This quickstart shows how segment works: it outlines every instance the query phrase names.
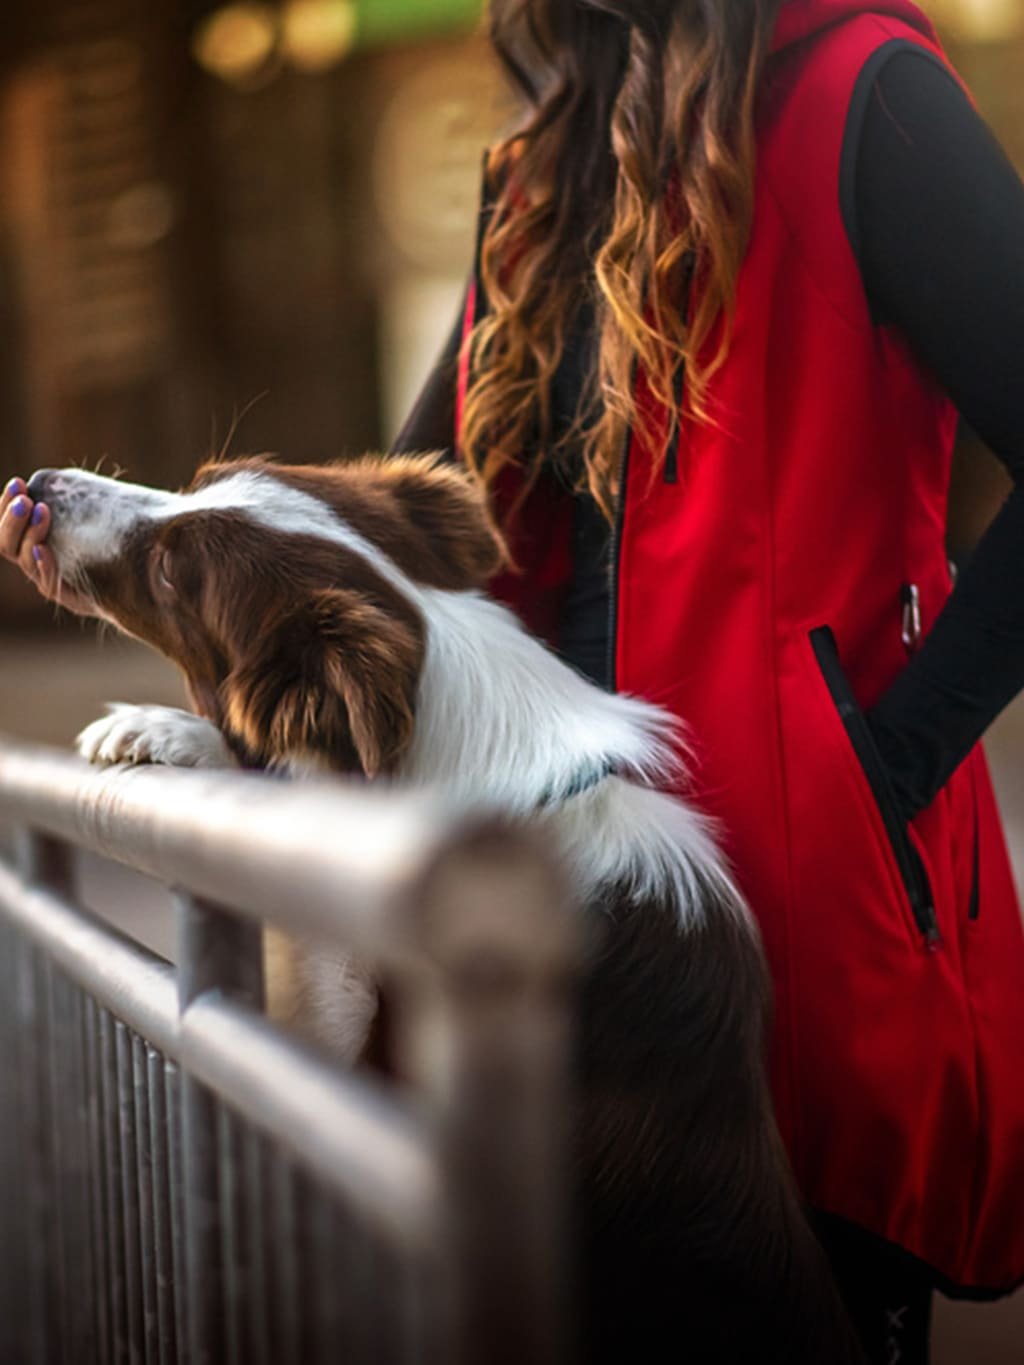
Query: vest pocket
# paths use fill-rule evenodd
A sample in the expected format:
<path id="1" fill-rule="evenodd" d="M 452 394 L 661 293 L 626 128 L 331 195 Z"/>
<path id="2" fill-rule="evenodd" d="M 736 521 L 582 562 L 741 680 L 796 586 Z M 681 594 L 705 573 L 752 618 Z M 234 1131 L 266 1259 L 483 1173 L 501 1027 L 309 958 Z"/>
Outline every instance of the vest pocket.
<path id="1" fill-rule="evenodd" d="M 864 714 L 842 667 L 834 634 L 828 625 L 810 630 L 809 637 L 817 663 L 879 811 L 917 929 L 925 945 L 930 949 L 937 949 L 941 941 L 928 874 L 897 805 L 889 778 Z"/>

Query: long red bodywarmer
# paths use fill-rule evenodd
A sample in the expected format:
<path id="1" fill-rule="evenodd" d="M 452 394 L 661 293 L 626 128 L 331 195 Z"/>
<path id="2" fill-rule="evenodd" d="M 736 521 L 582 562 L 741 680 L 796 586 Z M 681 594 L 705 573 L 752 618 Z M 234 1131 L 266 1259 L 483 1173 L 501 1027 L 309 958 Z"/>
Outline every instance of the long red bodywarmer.
<path id="1" fill-rule="evenodd" d="M 803 1192 L 811 1205 L 859 1224 L 925 1261 L 959 1292 L 1006 1290 L 1024 1278 L 1024 933 L 988 767 L 979 745 L 909 828 L 897 816 L 862 716 L 908 660 L 904 635 L 913 587 L 926 632 L 951 591 L 944 539 L 955 412 L 894 330 L 874 326 L 840 209 L 841 147 L 858 74 L 885 43 L 906 39 L 942 55 L 930 23 L 907 0 L 788 0 L 781 10 L 759 116 L 753 233 L 740 277 L 730 358 L 712 383 L 714 425 L 684 424 L 676 482 L 651 473 L 651 448 L 665 421 L 639 375 L 636 393 L 642 417 L 630 441 L 615 546 L 615 683 L 619 689 L 661 704 L 686 721 L 697 752 L 690 797 L 720 821 L 722 843 L 762 928 L 777 993 L 771 1065 L 779 1119 Z M 569 565 L 569 501 L 547 482 L 531 495 L 512 535 L 523 573 L 494 585 L 536 631 L 551 638 Z"/>

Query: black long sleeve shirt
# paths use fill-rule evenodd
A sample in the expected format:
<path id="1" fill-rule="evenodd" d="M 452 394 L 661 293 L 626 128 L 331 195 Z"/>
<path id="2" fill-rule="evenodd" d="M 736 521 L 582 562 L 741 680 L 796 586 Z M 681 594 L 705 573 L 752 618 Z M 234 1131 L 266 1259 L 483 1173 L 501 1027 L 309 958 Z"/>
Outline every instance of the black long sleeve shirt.
<path id="1" fill-rule="evenodd" d="M 845 136 L 855 169 L 843 210 L 875 322 L 898 327 L 973 429 L 1005 464 L 1015 482 L 1011 493 L 959 577 L 956 587 L 923 643 L 867 717 L 906 818 L 926 806 L 998 713 L 1024 686 L 1024 186 L 992 134 L 946 67 L 922 49 L 897 45 L 882 66 L 871 69 Z M 606 685 L 609 580 L 607 524 L 591 500 L 580 494 L 574 514 L 572 572 L 563 614 L 560 647 L 566 660 L 599 684 Z M 457 327 L 396 444 L 398 449 L 450 446 L 451 440 Z M 589 340 L 578 335 L 556 378 L 555 408 L 571 416 Z"/>

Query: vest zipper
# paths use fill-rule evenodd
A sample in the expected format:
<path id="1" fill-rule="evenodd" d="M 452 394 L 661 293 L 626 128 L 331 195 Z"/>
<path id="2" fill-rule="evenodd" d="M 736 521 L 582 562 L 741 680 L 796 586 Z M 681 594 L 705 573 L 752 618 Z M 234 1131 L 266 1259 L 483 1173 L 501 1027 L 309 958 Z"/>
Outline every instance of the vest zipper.
<path id="1" fill-rule="evenodd" d="M 673 383 L 676 407 L 678 415 L 666 453 L 663 470 L 663 483 L 675 485 L 678 481 L 678 458 L 681 435 L 681 410 L 685 381 L 685 367 L 681 363 L 676 370 Z"/>
<path id="2" fill-rule="evenodd" d="M 607 690 L 614 693 L 617 688 L 616 668 L 619 578 L 619 560 L 624 519 L 629 458 L 633 430 L 630 425 L 626 431 L 620 460 L 619 481 L 609 558 L 609 607 L 607 657 L 606 662 Z"/>
<path id="3" fill-rule="evenodd" d="M 682 418 L 682 407 L 685 385 L 686 365 L 681 361 L 676 370 L 673 381 L 674 395 L 677 416 L 671 438 L 666 453 L 663 469 L 663 483 L 675 485 L 678 481 L 678 460 L 681 436 Z M 687 256 L 684 268 L 683 291 L 685 313 L 689 322 L 692 314 L 692 310 L 695 257 L 691 251 Z"/>
<path id="4" fill-rule="evenodd" d="M 926 947 L 934 951 L 942 944 L 926 869 L 911 839 L 905 822 L 900 814 L 888 776 L 865 717 L 842 667 L 834 634 L 830 627 L 822 626 L 810 631 L 810 639 L 816 659 L 851 744 L 874 797 L 907 895 L 916 925 Z"/>

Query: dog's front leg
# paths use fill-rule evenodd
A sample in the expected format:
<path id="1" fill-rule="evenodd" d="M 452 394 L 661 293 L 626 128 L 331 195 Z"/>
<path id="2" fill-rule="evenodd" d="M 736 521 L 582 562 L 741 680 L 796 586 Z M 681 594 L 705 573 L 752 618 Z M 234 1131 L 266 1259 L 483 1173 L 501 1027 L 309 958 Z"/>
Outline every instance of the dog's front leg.
<path id="1" fill-rule="evenodd" d="M 328 1049 L 338 1060 L 353 1066 L 364 1054 L 378 1008 L 377 988 L 371 974 L 362 964 L 335 946 L 298 939 L 268 927 L 264 934 L 264 957 L 268 1013 L 306 1039 Z"/>
<path id="2" fill-rule="evenodd" d="M 328 1048 L 341 1060 L 353 1065 L 363 1052 L 377 1009 L 377 994 L 371 977 L 355 960 L 326 945 L 313 945 L 275 930 L 264 929 L 264 944 L 268 1011 L 270 1016 L 290 1025 L 303 1036 Z M 75 745 L 82 756 L 96 765 L 151 764 L 212 769 L 238 766 L 220 731 L 208 720 L 184 710 L 152 705 L 110 704 L 107 715 L 89 725 L 78 737 Z"/>
<path id="3" fill-rule="evenodd" d="M 202 768 L 236 768 L 237 763 L 221 733 L 212 722 L 184 710 L 164 706 L 112 703 L 107 706 L 107 715 L 90 724 L 77 736 L 76 747 L 80 755 L 92 763 L 103 766 L 118 764 L 161 764 L 171 766 Z"/>

